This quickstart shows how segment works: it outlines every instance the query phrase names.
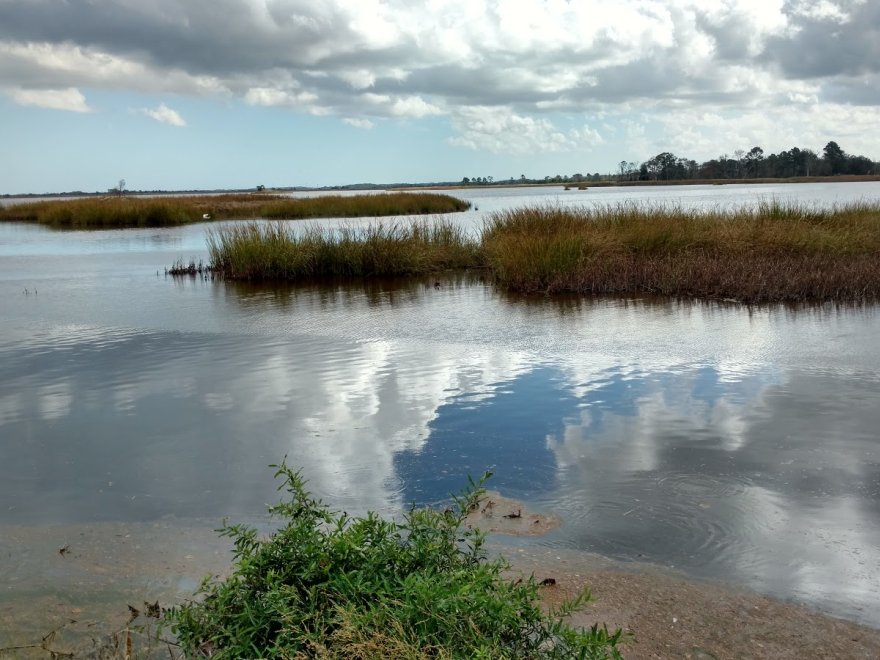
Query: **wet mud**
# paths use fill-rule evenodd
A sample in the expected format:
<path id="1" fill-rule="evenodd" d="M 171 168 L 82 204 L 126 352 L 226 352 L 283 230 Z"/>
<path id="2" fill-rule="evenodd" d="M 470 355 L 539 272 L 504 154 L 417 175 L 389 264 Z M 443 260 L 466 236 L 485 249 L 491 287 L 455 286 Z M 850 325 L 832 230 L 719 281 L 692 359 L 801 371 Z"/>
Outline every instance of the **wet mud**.
<path id="1" fill-rule="evenodd" d="M 217 537 L 210 524 L 176 521 L 144 524 L 107 524 L 34 528 L 5 526 L 0 537 L 0 579 L 0 658 L 123 658 L 137 652 L 136 657 L 180 657 L 171 640 L 155 636 L 160 611 L 190 598 L 202 578 L 227 572 L 231 561 L 228 542 Z M 630 640 L 623 648 L 624 658 L 880 658 L 880 631 L 830 616 L 798 604 L 783 602 L 722 582 L 696 580 L 676 571 L 648 564 L 615 561 L 602 556 L 541 546 L 540 535 L 564 523 L 553 515 L 532 511 L 519 502 L 489 491 L 466 522 L 490 533 L 490 552 L 503 554 L 511 563 L 510 577 L 533 575 L 549 608 L 589 588 L 594 599 L 572 617 L 576 625 L 606 624 L 609 629 L 623 628 Z"/>

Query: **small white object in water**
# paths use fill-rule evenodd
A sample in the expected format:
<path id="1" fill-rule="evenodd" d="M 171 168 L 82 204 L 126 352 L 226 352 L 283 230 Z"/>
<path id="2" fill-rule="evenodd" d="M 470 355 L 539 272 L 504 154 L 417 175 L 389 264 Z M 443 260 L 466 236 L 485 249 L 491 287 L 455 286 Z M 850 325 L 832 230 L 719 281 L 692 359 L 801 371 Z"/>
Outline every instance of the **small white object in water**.
<path id="1" fill-rule="evenodd" d="M 206 213 L 202 215 L 203 219 L 207 220 L 211 218 L 210 214 Z"/>

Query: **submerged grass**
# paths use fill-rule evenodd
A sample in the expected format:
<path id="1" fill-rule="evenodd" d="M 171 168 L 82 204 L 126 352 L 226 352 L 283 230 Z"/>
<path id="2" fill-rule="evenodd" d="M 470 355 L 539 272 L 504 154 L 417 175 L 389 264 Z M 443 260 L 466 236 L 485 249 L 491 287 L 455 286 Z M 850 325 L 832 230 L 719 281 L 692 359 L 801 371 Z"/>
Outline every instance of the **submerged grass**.
<path id="1" fill-rule="evenodd" d="M 527 293 L 653 294 L 678 297 L 729 298 L 744 302 L 833 300 L 862 301 L 880 299 L 880 204 L 859 203 L 827 210 L 770 201 L 753 207 L 708 212 L 671 207 L 646 208 L 627 204 L 598 208 L 568 209 L 549 207 L 513 209 L 492 214 L 480 239 L 487 264 L 492 270 L 498 283 L 511 290 Z"/>
<path id="2" fill-rule="evenodd" d="M 244 657 L 353 659 L 384 658 L 619 658 L 620 631 L 609 633 L 606 628 L 577 629 L 565 624 L 565 617 L 589 599 L 588 592 L 547 614 L 539 606 L 539 588 L 534 579 L 512 581 L 502 576 L 507 566 L 503 559 L 489 560 L 484 549 L 484 534 L 463 524 L 483 493 L 482 480 L 454 499 L 454 506 L 443 512 L 426 509 L 411 509 L 402 522 L 387 521 L 372 513 L 358 519 L 331 510 L 310 495 L 300 474 L 281 464 L 276 471 L 290 497 L 270 510 L 284 521 L 278 532 L 260 539 L 254 529 L 239 525 L 225 526 L 220 533 L 234 539 L 235 561 L 231 576 L 221 581 L 204 581 L 199 600 L 167 612 L 166 619 L 187 657 L 238 658 Z"/>
<path id="3" fill-rule="evenodd" d="M 452 196 L 430 193 L 384 193 L 355 195 L 325 195 L 306 198 L 295 198 L 270 194 L 244 194 L 146 197 L 134 196 L 54 200 L 14 205 L 0 209 L 0 221 L 32 222 L 59 228 L 86 229 L 171 226 L 217 219 L 295 219 L 329 217 L 372 217 L 456 212 L 466 210 L 471 204 Z"/>
<path id="4" fill-rule="evenodd" d="M 211 268 L 230 278 L 241 280 L 306 280 L 320 278 L 412 275 L 439 270 L 467 268 L 480 264 L 479 246 L 466 236 L 462 228 L 446 219 L 434 222 L 375 224 L 365 228 L 344 227 L 333 229 L 318 227 L 296 228 L 276 223 L 251 223 L 223 228 L 207 234 Z"/>

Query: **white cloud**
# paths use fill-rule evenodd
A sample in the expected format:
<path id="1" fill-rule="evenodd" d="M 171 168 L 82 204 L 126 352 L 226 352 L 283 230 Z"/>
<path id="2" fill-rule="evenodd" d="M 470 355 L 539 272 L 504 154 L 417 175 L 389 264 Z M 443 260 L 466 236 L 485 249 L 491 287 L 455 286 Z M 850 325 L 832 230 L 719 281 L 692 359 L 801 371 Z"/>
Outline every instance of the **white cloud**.
<path id="1" fill-rule="evenodd" d="M 20 105 L 83 113 L 87 113 L 92 111 L 82 93 L 74 87 L 63 89 L 13 89 L 8 92 L 14 102 Z"/>
<path id="2" fill-rule="evenodd" d="M 250 88 L 244 95 L 245 102 L 251 105 L 272 106 L 280 106 L 294 108 L 303 108 L 308 110 L 310 105 L 318 100 L 318 96 L 311 92 L 279 89 L 270 87 Z"/>
<path id="3" fill-rule="evenodd" d="M 559 126 L 583 125 L 605 111 L 622 125 L 648 116 L 680 139 L 682 153 L 699 157 L 683 143 L 690 136 L 713 152 L 729 148 L 726 127 L 672 125 L 683 115 L 719 115 L 743 125 L 769 108 L 817 108 L 816 116 L 844 117 L 838 106 L 859 103 L 876 114 L 878 97 L 868 73 L 877 71 L 878 52 L 870 29 L 879 15 L 875 3 L 851 0 L 431 0 L 423 3 L 374 0 L 281 1 L 224 0 L 222 13 L 208 0 L 171 0 L 139 6 L 116 0 L 58 4 L 8 0 L 0 2 L 0 84 L 17 102 L 85 112 L 89 109 L 78 88 L 199 96 L 337 117 L 349 125 L 363 128 L 380 118 L 411 120 L 445 116 L 452 128 L 451 144 L 498 153 L 562 152 L 593 147 L 603 140 L 592 126 L 570 130 Z M 821 121 L 834 138 L 848 127 Z M 644 143 L 629 143 L 628 153 L 640 151 Z"/>
<path id="4" fill-rule="evenodd" d="M 498 108 L 482 106 L 472 106 L 458 109 L 453 116 L 453 123 L 457 136 L 450 139 L 450 144 L 479 151 L 483 150 L 498 153 L 521 154 L 565 151 L 590 147 L 602 142 L 602 138 L 597 131 L 586 126 L 570 131 L 562 131 L 547 119 L 521 115 L 507 108 Z"/>
<path id="5" fill-rule="evenodd" d="M 802 2 L 793 5 L 793 14 L 803 16 L 812 19 L 829 19 L 834 22 L 839 23 L 847 22 L 848 18 L 848 14 L 840 7 L 836 3 L 829 0 L 811 0 L 808 2 Z"/>
<path id="6" fill-rule="evenodd" d="M 158 67 L 148 62 L 90 47 L 80 46 L 67 42 L 60 43 L 42 42 L 20 42 L 0 39 L 0 84 L 6 83 L 36 82 L 51 87 L 73 85 L 118 90 L 135 90 L 148 93 L 163 92 L 197 95 L 229 94 L 223 81 L 214 75 L 192 74 L 179 67 Z"/>
<path id="7" fill-rule="evenodd" d="M 361 129 L 371 129 L 374 127 L 374 123 L 368 119 L 364 118 L 343 118 L 342 121 L 346 124 L 353 127 Z"/>
<path id="8" fill-rule="evenodd" d="M 358 90 L 366 89 L 375 84 L 376 78 L 374 73 L 365 69 L 360 69 L 351 71 L 342 71 L 337 74 L 339 78 L 348 83 L 353 89 Z"/>
<path id="9" fill-rule="evenodd" d="M 185 121 L 178 112 L 168 107 L 163 103 L 154 109 L 145 108 L 140 111 L 147 116 L 159 122 L 178 127 L 183 127 L 187 125 Z"/>
<path id="10" fill-rule="evenodd" d="M 748 149 L 756 145 L 768 152 L 776 152 L 794 147 L 811 148 L 819 152 L 830 139 L 834 139 L 846 150 L 856 153 L 880 154 L 880 138 L 876 131 L 876 108 L 826 103 L 749 110 L 736 113 L 710 112 L 684 110 L 667 112 L 662 117 L 663 137 L 651 144 L 650 155 L 666 150 L 698 160 L 713 158 L 724 152 L 731 153 L 736 149 Z"/>
<path id="11" fill-rule="evenodd" d="M 390 106 L 390 112 L 393 116 L 409 118 L 419 118 L 427 116 L 441 114 L 442 110 L 437 106 L 427 102 L 419 96 L 409 96 L 407 97 L 395 99 Z"/>

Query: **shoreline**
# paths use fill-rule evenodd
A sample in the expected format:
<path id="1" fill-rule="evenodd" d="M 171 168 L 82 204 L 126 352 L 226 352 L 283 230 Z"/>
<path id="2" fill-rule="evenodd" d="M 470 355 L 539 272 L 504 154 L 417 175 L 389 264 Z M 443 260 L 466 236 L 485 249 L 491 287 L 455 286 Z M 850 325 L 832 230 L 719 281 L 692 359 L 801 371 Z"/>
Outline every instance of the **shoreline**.
<path id="1" fill-rule="evenodd" d="M 586 586 L 594 597 L 583 610 L 572 616 L 571 622 L 582 627 L 604 622 L 610 629 L 621 628 L 632 636 L 634 642 L 623 647 L 623 656 L 629 660 L 657 658 L 697 658 L 701 659 L 766 658 L 798 660 L 802 658 L 880 658 L 880 629 L 835 616 L 808 605 L 781 600 L 738 585 L 714 579 L 701 579 L 652 564 L 622 562 L 581 551 L 563 551 L 547 548 L 525 547 L 507 555 L 515 573 L 534 573 L 538 580 L 553 576 L 557 584 L 543 589 L 544 602 L 551 606 L 575 595 Z"/>
<path id="2" fill-rule="evenodd" d="M 834 175 L 830 176 L 809 176 L 778 178 L 696 179 L 615 181 L 543 182 L 520 183 L 515 181 L 486 184 L 463 184 L 459 182 L 402 184 L 398 183 L 380 184 L 353 184 L 319 187 L 282 187 L 258 189 L 247 188 L 182 190 L 146 190 L 126 191 L 124 195 L 136 197 L 145 196 L 175 196 L 241 194 L 283 194 L 301 192 L 336 194 L 342 192 L 390 192 L 432 190 L 457 190 L 558 187 L 582 185 L 588 187 L 625 187 L 703 185 L 829 183 L 880 182 L 880 175 Z M 112 196 L 106 191 L 66 191 L 46 193 L 2 193 L 0 199 L 6 200 L 43 198 L 50 199 L 105 197 Z"/>
<path id="3" fill-rule="evenodd" d="M 880 658 L 880 629 L 821 611 L 814 606 L 784 601 L 720 579 L 696 578 L 679 571 L 643 562 L 625 562 L 584 551 L 547 547 L 534 540 L 511 542 L 509 537 L 493 533 L 487 547 L 492 554 L 501 554 L 511 563 L 510 576 L 533 574 L 538 581 L 551 577 L 556 583 L 542 588 L 542 601 L 550 607 L 590 587 L 594 599 L 570 620 L 579 627 L 605 623 L 609 629 L 622 628 L 636 640 L 623 647 L 624 658 L 688 657 L 699 658 L 769 657 L 780 658 Z M 231 566 L 230 542 L 215 535 L 212 522 L 175 520 L 146 523 L 104 523 L 39 527 L 5 526 L 0 549 L 8 557 L 5 589 L 0 594 L 0 657 L 45 657 L 47 650 L 39 646 L 43 637 L 55 630 L 51 650 L 81 656 L 93 651 L 97 639 L 106 646 L 135 625 L 155 623 L 144 616 L 144 603 L 158 602 L 164 608 L 186 601 L 205 574 L 219 575 Z M 498 500 L 498 516 L 515 504 L 528 523 L 535 517 L 553 521 L 553 516 L 530 512 L 511 499 Z M 129 605 L 143 612 L 133 625 Z M 159 649 L 168 658 L 168 649 Z"/>

